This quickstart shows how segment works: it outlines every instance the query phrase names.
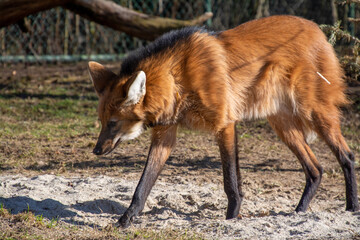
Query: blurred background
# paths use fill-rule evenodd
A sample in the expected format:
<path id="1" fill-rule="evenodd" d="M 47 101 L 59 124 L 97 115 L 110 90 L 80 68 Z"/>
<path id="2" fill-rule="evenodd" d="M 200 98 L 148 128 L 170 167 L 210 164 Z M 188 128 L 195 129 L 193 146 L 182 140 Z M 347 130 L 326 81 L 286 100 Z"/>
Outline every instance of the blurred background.
<path id="1" fill-rule="evenodd" d="M 26 17 L 24 27 L 14 24 L 0 29 L 0 63 L 28 62 L 35 63 L 54 61 L 72 61 L 93 59 L 94 60 L 119 60 L 127 53 L 147 43 L 148 42 L 87 20 L 68 10 L 58 7 Z M 359 6 L 353 3 L 349 4 L 335 2 L 335 0 L 194 0 L 190 1 L 184 0 L 114 0 L 117 4 L 141 12 L 151 15 L 185 20 L 194 18 L 206 12 L 213 12 L 213 18 L 206 21 L 207 28 L 215 30 L 222 30 L 231 28 L 252 19 L 279 14 L 287 14 L 301 16 L 314 21 L 319 24 L 326 24 L 333 25 L 340 19 L 342 28 L 354 36 L 358 35 L 358 26 L 348 21 L 349 17 L 355 18 L 360 15 Z"/>

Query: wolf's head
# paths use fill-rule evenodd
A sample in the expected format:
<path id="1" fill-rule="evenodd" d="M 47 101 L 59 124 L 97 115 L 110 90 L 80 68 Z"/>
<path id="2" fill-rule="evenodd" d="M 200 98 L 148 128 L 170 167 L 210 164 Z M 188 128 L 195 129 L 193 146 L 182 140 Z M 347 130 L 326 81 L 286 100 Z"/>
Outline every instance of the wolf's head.
<path id="1" fill-rule="evenodd" d="M 97 143 L 93 151 L 93 153 L 97 155 L 108 154 L 122 141 L 133 139 L 139 136 L 143 130 L 144 126 L 144 114 L 142 108 L 142 102 L 146 93 L 146 74 L 142 71 L 138 71 L 131 76 L 121 77 L 99 63 L 93 62 L 89 62 L 88 66 L 90 77 L 93 83 L 96 92 L 99 98 L 98 112 L 102 127 Z"/>

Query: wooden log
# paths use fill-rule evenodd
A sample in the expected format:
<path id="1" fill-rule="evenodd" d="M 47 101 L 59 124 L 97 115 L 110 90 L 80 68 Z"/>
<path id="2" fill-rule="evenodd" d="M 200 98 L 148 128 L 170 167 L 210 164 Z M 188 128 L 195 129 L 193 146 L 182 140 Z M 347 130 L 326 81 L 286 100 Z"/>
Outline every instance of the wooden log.
<path id="1" fill-rule="evenodd" d="M 151 16 L 143 13 L 137 12 L 121 6 L 112 1 L 98 0 L 12 0 L 0 0 L 0 28 L 20 21 L 25 17 L 32 14 L 55 7 L 61 6 L 70 10 L 79 15 L 97 23 L 110 27 L 114 29 L 142 39 L 152 40 L 166 32 L 174 29 L 201 24 L 208 19 L 212 17 L 212 13 L 208 12 L 192 20 L 181 20 Z"/>
<path id="2" fill-rule="evenodd" d="M 21 20 L 28 15 L 32 14 L 52 8 L 60 6 L 70 0 L 0 0 L 0 28 L 6 26 L 16 23 Z"/>
<path id="3" fill-rule="evenodd" d="M 111 1 L 95 0 L 75 0 L 63 6 L 85 18 L 103 25 L 139 38 L 148 40 L 152 40 L 166 32 L 167 32 L 173 29 L 181 28 L 187 26 L 191 26 L 200 24 L 212 17 L 212 13 L 206 13 L 195 19 L 191 20 L 181 20 L 151 16 L 125 8 Z"/>
<path id="4" fill-rule="evenodd" d="M 353 22 L 357 23 L 360 22 L 360 18 L 350 18 L 349 16 L 348 20 L 349 22 Z"/>

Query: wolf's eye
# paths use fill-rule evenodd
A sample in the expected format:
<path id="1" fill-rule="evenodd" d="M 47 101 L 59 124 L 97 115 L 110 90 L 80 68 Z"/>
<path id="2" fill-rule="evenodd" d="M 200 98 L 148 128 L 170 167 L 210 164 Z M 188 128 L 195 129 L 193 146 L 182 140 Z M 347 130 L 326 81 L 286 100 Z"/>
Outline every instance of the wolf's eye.
<path id="1" fill-rule="evenodd" d="M 109 121 L 107 125 L 109 129 L 110 128 L 115 127 L 117 123 L 117 121 Z"/>

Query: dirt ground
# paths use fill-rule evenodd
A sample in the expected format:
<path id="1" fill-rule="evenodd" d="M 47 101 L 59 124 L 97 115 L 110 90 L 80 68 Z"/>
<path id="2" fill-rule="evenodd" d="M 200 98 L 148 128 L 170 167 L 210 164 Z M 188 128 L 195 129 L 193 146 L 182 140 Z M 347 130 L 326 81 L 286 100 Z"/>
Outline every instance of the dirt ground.
<path id="1" fill-rule="evenodd" d="M 11 66 L 1 66 L 0 87 L 0 170 L 0 203 L 14 215 L 28 210 L 49 220 L 56 218 L 59 225 L 53 230 L 40 230 L 35 227 L 29 228 L 30 235 L 42 236 L 43 231 L 53 238 L 58 238 L 57 232 L 75 238 L 87 238 L 80 231 L 73 235 L 69 234 L 71 227 L 101 231 L 116 221 L 130 204 L 131 198 L 144 166 L 149 148 L 151 131 L 147 131 L 137 139 L 120 144 L 112 154 L 104 157 L 98 157 L 91 154 L 99 129 L 96 113 L 97 100 L 86 72 L 86 65 L 82 63 L 77 65 Z M 223 189 L 220 155 L 214 137 L 208 133 L 179 129 L 177 144 L 149 197 L 142 215 L 137 218 L 132 227 L 136 229 L 151 229 L 155 231 L 173 231 L 186 238 L 227 239 L 333 239 L 360 238 L 360 213 L 345 212 L 345 185 L 342 171 L 333 154 L 321 140 L 317 140 L 310 146 L 324 168 L 322 182 L 307 212 L 297 214 L 293 212 L 300 198 L 305 182 L 304 174 L 298 160 L 278 138 L 265 120 L 238 123 L 239 152 L 245 197 L 238 219 L 224 221 L 227 201 Z M 356 94 L 352 94 L 353 105 L 343 109 L 344 114 L 342 130 L 347 141 L 357 157 L 356 164 L 357 179 L 360 184 L 359 160 L 360 152 L 360 97 Z M 11 216 L 5 217 L 0 215 L 0 232 L 19 231 L 18 223 Z M 60 113 L 54 112 L 46 104 L 56 107 Z M 119 64 L 107 64 L 111 68 L 116 70 Z M 98 238 L 107 238 L 100 234 Z"/>

